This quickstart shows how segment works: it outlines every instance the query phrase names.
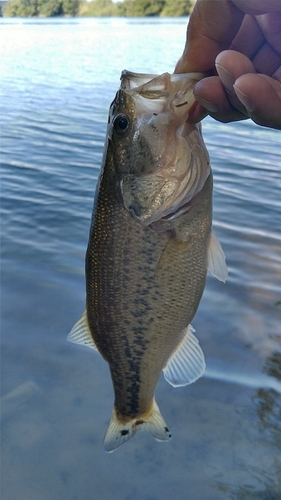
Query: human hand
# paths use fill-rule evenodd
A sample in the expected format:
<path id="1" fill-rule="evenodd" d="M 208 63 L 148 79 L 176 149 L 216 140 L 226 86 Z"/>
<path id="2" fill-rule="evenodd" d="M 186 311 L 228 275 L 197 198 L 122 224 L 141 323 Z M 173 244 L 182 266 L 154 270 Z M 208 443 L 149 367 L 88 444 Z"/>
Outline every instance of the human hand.
<path id="1" fill-rule="evenodd" d="M 190 111 L 188 121 L 192 123 L 199 121 L 208 113 L 214 118 L 222 122 L 226 122 L 244 119 L 250 117 L 259 125 L 281 129 L 281 0 L 235 0 L 198 0 L 189 21 L 186 45 L 182 56 L 177 64 L 175 72 L 180 73 L 199 71 L 208 72 L 208 76 L 197 83 L 194 88 L 194 92 L 197 102 Z"/>

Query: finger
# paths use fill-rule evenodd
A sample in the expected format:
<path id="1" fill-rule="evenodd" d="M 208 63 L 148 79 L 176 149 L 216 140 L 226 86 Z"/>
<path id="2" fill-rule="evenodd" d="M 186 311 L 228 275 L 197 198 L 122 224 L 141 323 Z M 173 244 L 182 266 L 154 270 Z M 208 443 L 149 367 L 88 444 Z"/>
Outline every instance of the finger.
<path id="1" fill-rule="evenodd" d="M 231 44 L 230 49 L 244 54 L 250 59 L 252 59 L 263 45 L 265 41 L 265 39 L 256 18 L 254 16 L 246 15 L 245 16 L 238 32 Z"/>
<path id="2" fill-rule="evenodd" d="M 259 15 L 264 13 L 271 12 L 281 11 L 281 9 L 280 0 L 266 0 L 266 2 L 263 0 L 247 0 L 247 2 L 244 1 L 246 0 L 232 0 L 233 3 L 240 9 L 244 12 L 250 14 L 255 15 Z"/>
<path id="3" fill-rule="evenodd" d="M 255 68 L 250 59 L 243 54 L 232 50 L 227 50 L 229 51 L 224 51 L 218 55 L 215 62 L 217 71 L 221 81 L 226 91 L 228 99 L 232 106 L 237 109 L 241 112 L 245 112 L 245 108 L 241 102 L 238 98 L 234 90 L 233 86 L 235 82 L 241 75 L 251 73 L 255 73 Z"/>
<path id="4" fill-rule="evenodd" d="M 196 71 L 209 71 L 214 65 L 214 60 L 218 53 L 225 49 L 229 48 L 232 41 L 238 31 L 243 19 L 244 15 L 233 3 L 228 0 L 214 1 L 197 0 L 193 11 L 191 15 L 187 29 L 187 38 L 185 48 L 182 56 L 176 66 L 175 73 L 182 73 Z"/>
<path id="5" fill-rule="evenodd" d="M 281 83 L 277 80 L 264 75 L 251 74 L 247 74 L 239 77 L 235 82 L 234 89 L 237 96 L 246 109 L 249 117 L 259 125 L 279 129 L 281 129 Z"/>
<path id="6" fill-rule="evenodd" d="M 198 121 L 198 117 L 200 120 L 200 113 L 203 114 L 202 108 L 204 108 L 212 117 L 219 121 L 224 122 L 234 121 L 244 119 L 248 117 L 232 106 L 227 97 L 223 84 L 218 76 L 214 76 L 212 77 L 204 78 L 195 85 L 194 90 L 194 95 L 197 101 L 201 106 L 191 115 L 189 115 L 188 122 L 190 119 Z M 244 107 L 239 100 L 240 104 L 240 107 L 244 109 Z"/>
<path id="7" fill-rule="evenodd" d="M 271 76 L 281 64 L 281 55 L 277 54 L 272 47 L 265 43 L 253 59 L 252 61 L 255 68 L 256 72 L 264 74 Z"/>
<path id="8" fill-rule="evenodd" d="M 244 54 L 250 59 L 251 59 L 257 72 L 261 72 L 264 74 L 272 75 L 275 70 L 281 63 L 281 11 L 255 17 L 246 15 L 238 32 L 231 45 L 231 49 Z"/>
<path id="9" fill-rule="evenodd" d="M 266 40 L 272 47 L 275 51 L 281 55 L 281 39 L 280 35 L 281 31 L 281 3 L 279 0 L 279 12 L 273 12 L 263 15 L 259 16 L 258 15 L 256 19 L 263 34 Z"/>

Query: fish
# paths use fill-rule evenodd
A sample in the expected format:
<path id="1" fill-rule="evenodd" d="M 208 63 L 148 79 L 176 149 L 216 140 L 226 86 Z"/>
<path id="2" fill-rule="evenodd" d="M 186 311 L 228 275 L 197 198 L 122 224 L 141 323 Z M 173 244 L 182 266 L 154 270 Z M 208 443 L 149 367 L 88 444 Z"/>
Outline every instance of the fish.
<path id="1" fill-rule="evenodd" d="M 223 250 L 212 230 L 212 175 L 209 157 L 201 132 L 201 124 L 187 124 L 188 113 L 194 103 L 193 86 L 203 75 L 199 73 L 176 74 L 164 73 L 160 75 L 136 73 L 124 70 L 121 75 L 121 85 L 110 107 L 102 165 L 96 191 L 85 264 L 86 286 L 86 309 L 69 334 L 68 340 L 97 350 L 109 365 L 115 398 L 112 415 L 104 440 L 104 449 L 110 453 L 134 436 L 139 429 L 148 430 L 157 441 L 168 441 L 172 435 L 155 400 L 155 389 L 162 371 L 166 380 L 174 387 L 190 384 L 203 375 L 206 366 L 202 349 L 191 325 L 204 290 L 208 268 L 220 281 L 226 281 L 227 269 Z"/>

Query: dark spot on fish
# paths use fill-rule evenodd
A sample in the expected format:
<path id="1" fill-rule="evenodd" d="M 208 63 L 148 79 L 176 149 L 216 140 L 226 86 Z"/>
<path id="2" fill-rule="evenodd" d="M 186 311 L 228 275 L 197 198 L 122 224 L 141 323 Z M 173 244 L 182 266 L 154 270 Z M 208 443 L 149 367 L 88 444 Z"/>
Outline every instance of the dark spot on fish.
<path id="1" fill-rule="evenodd" d="M 164 428 L 164 429 L 166 433 L 169 433 L 169 438 L 173 437 L 172 436 L 172 435 L 167 427 Z"/>
<path id="2" fill-rule="evenodd" d="M 148 302 L 143 298 L 141 297 L 136 297 L 134 301 L 135 304 L 140 304 L 144 306 L 147 310 L 152 309 L 149 306 Z"/>
<path id="3" fill-rule="evenodd" d="M 139 358 L 143 355 L 143 350 L 135 350 L 136 357 Z"/>
<path id="4" fill-rule="evenodd" d="M 159 115 L 157 113 L 153 113 L 154 117 L 155 116 Z"/>
<path id="5" fill-rule="evenodd" d="M 180 107 L 185 105 L 188 104 L 188 101 L 186 101 L 177 105 L 174 106 L 176 107 Z"/>
<path id="6" fill-rule="evenodd" d="M 131 352 L 129 347 L 126 347 L 124 350 L 125 353 L 128 358 L 132 357 L 131 356 Z"/>
<path id="7" fill-rule="evenodd" d="M 131 314 L 133 317 L 138 318 L 142 317 L 146 314 L 145 313 L 144 311 L 137 312 L 139 311 L 132 311 Z"/>
<path id="8" fill-rule="evenodd" d="M 129 434 L 129 431 L 125 429 L 121 431 L 120 432 L 121 436 L 125 436 Z"/>

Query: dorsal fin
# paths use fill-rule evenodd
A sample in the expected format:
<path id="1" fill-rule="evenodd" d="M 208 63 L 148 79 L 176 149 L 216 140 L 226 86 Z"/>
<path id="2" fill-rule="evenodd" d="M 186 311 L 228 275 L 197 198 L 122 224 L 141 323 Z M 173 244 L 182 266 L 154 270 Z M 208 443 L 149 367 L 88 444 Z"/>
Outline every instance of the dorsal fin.
<path id="1" fill-rule="evenodd" d="M 208 249 L 208 270 L 219 280 L 225 282 L 228 275 L 228 271 L 225 260 L 225 256 L 221 245 L 216 237 L 213 232 L 211 232 Z"/>
<path id="2" fill-rule="evenodd" d="M 202 376 L 206 368 L 204 355 L 198 340 L 193 333 L 195 330 L 190 324 L 184 331 L 182 339 L 177 348 L 169 359 L 166 366 L 163 371 L 165 378 L 173 387 L 184 386 L 192 383 Z"/>
<path id="3" fill-rule="evenodd" d="M 74 343 L 81 344 L 94 349 L 98 350 L 96 345 L 92 337 L 89 327 L 88 323 L 86 309 L 83 314 L 73 327 L 67 337 L 67 340 Z"/>

